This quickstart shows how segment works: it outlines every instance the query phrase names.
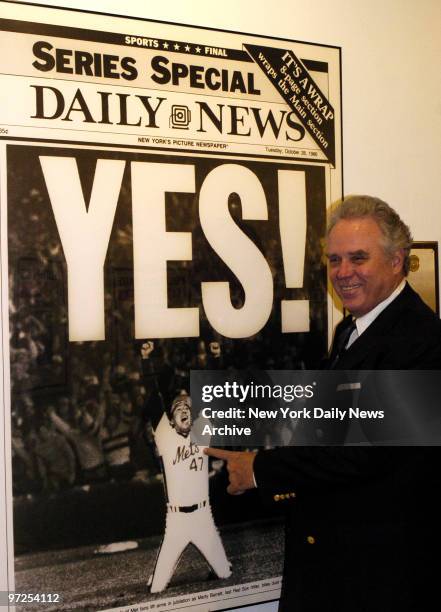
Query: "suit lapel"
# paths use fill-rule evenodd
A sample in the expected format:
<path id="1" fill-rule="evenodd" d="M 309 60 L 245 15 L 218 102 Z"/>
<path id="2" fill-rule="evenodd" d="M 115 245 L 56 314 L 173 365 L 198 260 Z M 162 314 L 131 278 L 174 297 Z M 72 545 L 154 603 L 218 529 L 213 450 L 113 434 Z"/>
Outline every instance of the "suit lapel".
<path id="1" fill-rule="evenodd" d="M 348 328 L 352 326 L 353 319 L 352 315 L 348 315 L 350 316 L 345 317 L 341 323 L 337 326 L 333 340 L 330 354 L 326 363 L 325 364 L 325 369 L 335 369 L 336 365 L 332 365 L 336 360 L 337 353 L 339 352 L 339 346 L 340 346 L 342 337 L 346 337 L 348 333 Z M 340 354 L 340 360 L 341 358 L 341 352 Z"/>

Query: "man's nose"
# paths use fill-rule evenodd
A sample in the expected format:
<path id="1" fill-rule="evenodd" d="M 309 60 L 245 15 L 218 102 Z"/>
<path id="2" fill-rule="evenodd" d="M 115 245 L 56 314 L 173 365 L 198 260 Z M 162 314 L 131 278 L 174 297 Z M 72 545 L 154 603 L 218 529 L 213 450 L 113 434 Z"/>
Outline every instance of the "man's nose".
<path id="1" fill-rule="evenodd" d="M 337 270 L 336 277 L 339 279 L 346 278 L 351 276 L 353 272 L 353 267 L 352 263 L 348 260 L 342 260 L 339 265 Z"/>

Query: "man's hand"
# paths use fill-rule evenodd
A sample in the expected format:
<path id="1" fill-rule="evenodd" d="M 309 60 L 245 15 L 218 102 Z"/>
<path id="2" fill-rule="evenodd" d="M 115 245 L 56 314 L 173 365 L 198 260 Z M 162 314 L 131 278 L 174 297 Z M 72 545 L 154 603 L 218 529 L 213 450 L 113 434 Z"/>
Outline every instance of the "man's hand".
<path id="1" fill-rule="evenodd" d="M 148 341 L 144 343 L 143 343 L 141 347 L 141 353 L 142 359 L 148 359 L 150 355 L 154 349 L 154 342 L 152 341 Z"/>
<path id="2" fill-rule="evenodd" d="M 204 453 L 210 456 L 226 461 L 230 484 L 227 488 L 227 492 L 233 495 L 238 495 L 249 489 L 255 488 L 253 473 L 253 464 L 257 452 L 240 452 L 221 449 L 205 448 Z"/>

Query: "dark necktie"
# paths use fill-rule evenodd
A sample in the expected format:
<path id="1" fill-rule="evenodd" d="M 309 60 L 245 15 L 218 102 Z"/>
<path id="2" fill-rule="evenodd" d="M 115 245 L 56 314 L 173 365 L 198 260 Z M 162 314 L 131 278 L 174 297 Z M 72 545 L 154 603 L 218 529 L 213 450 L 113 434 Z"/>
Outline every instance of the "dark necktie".
<path id="1" fill-rule="evenodd" d="M 338 361 L 346 349 L 346 346 L 352 333 L 356 328 L 355 320 L 352 320 L 350 324 L 341 332 L 335 340 L 334 345 L 334 355 L 332 360 L 329 364 L 327 369 L 334 369 Z"/>

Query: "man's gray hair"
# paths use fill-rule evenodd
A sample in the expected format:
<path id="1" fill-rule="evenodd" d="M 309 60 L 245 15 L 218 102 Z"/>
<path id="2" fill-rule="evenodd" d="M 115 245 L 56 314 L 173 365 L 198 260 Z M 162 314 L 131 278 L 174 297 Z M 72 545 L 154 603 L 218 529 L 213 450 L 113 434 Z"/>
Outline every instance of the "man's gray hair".
<path id="1" fill-rule="evenodd" d="M 334 208 L 332 209 L 327 230 L 327 237 L 338 221 L 345 219 L 349 219 L 369 217 L 376 221 L 384 237 L 384 242 L 383 247 L 388 255 L 392 256 L 395 251 L 401 249 L 404 251 L 403 272 L 407 276 L 410 265 L 410 251 L 412 244 L 412 236 L 409 228 L 401 219 L 397 212 L 381 199 L 365 195 L 351 195 L 336 203 Z"/>

